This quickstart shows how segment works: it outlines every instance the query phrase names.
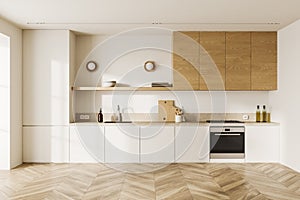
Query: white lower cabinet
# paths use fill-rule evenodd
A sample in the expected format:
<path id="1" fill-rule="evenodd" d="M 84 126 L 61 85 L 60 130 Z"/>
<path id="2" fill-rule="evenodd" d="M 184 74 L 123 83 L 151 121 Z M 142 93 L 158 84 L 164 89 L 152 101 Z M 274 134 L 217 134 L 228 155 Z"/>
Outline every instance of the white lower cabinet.
<path id="1" fill-rule="evenodd" d="M 175 161 L 178 162 L 209 162 L 209 127 L 207 126 L 189 125 L 179 125 L 175 126 Z"/>
<path id="2" fill-rule="evenodd" d="M 246 126 L 245 137 L 245 158 L 246 162 L 279 162 L 280 160 L 280 129 L 279 125 L 269 126 L 259 125 L 255 126 L 254 125 L 250 126 Z"/>
<path id="3" fill-rule="evenodd" d="M 141 152 L 141 162 L 144 163 L 169 163 L 174 162 L 174 126 L 166 126 L 164 124 L 160 125 L 154 125 L 140 128 Z"/>
<path id="4" fill-rule="evenodd" d="M 45 126 L 41 127 L 35 126 L 31 126 L 29 127 L 23 127 L 23 162 L 38 162 L 42 163 L 47 162 L 53 162 L 58 163 L 69 162 L 69 126 Z"/>
<path id="5" fill-rule="evenodd" d="M 71 125 L 70 128 L 70 162 L 75 163 L 91 163 L 104 162 L 104 128 L 103 126 L 93 125 Z"/>
<path id="6" fill-rule="evenodd" d="M 209 162 L 209 126 L 190 125 L 186 124 L 173 125 L 157 124 L 149 126 L 140 126 L 120 124 L 109 125 L 103 126 L 82 124 L 80 125 L 73 124 L 69 126 L 31 126 L 23 127 L 23 162 L 37 162 L 42 163 L 47 162 L 64 163 L 68 162 L 77 163 L 95 163 L 99 162 L 114 163 L 161 163 L 184 162 Z M 246 125 L 245 134 L 245 162 L 280 162 L 280 129 L 279 125 Z"/>
<path id="7" fill-rule="evenodd" d="M 121 125 L 115 124 L 117 125 L 105 126 L 105 162 L 108 163 L 138 163 L 139 161 L 139 127 L 134 125 L 127 125 L 119 124 Z"/>

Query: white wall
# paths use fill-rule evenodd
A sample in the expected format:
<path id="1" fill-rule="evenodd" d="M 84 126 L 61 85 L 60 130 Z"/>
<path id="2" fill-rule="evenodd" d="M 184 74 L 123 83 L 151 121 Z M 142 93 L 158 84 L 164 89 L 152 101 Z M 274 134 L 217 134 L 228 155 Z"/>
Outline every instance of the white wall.
<path id="1" fill-rule="evenodd" d="M 0 32 L 10 37 L 10 108 L 9 106 L 10 112 L 10 132 L 9 139 L 10 153 L 9 157 L 10 163 L 8 164 L 8 168 L 12 168 L 22 163 L 22 30 L 18 28 L 10 23 L 4 20 L 0 19 Z"/>
<path id="2" fill-rule="evenodd" d="M 77 36 L 77 42 L 76 65 L 79 73 L 77 75 L 75 85 L 86 86 L 101 86 L 102 82 L 101 77 L 104 80 L 115 80 L 123 86 L 141 86 L 147 84 L 149 87 L 149 83 L 157 81 L 172 82 L 171 60 L 172 52 L 172 32 L 164 29 L 140 29 L 113 36 Z M 146 72 L 143 68 L 144 63 L 149 60 L 155 61 L 157 67 L 154 72 Z M 85 65 L 90 60 L 95 61 L 99 66 L 97 70 L 92 73 L 86 70 Z"/>
<path id="3" fill-rule="evenodd" d="M 77 35 L 75 39 L 76 46 L 75 59 L 75 64 L 76 66 L 75 70 L 78 71 L 79 67 L 83 64 L 82 63 L 88 55 L 92 49 L 94 49 L 97 45 L 105 40 L 109 36 L 103 35 Z"/>
<path id="4" fill-rule="evenodd" d="M 0 116 L 0 169 L 9 169 L 10 157 L 10 101 L 10 37 L 0 33 L 0 89 L 0 111 L 1 109 Z"/>
<path id="5" fill-rule="evenodd" d="M 300 147 L 299 143 L 300 141 L 299 116 L 300 110 L 300 89 L 299 91 L 300 81 L 299 77 L 300 71 L 300 19 L 294 23 L 286 27 L 278 32 L 278 76 L 278 91 L 270 92 L 270 103 L 273 108 L 272 118 L 281 123 L 281 157 L 282 163 L 295 169 L 300 171 L 300 155 L 299 157 Z"/>
<path id="6" fill-rule="evenodd" d="M 174 92 L 158 91 L 153 91 L 149 92 L 141 91 L 134 92 L 129 91 L 111 92 L 96 92 L 78 91 L 76 97 L 76 112 L 98 112 L 99 108 L 102 107 L 104 113 L 112 113 L 118 104 L 123 108 L 129 108 L 128 112 L 141 113 L 157 113 L 158 109 L 157 105 L 159 100 L 166 99 L 175 100 L 175 104 L 180 107 L 184 107 L 185 112 L 190 113 L 208 113 L 212 112 L 217 113 L 223 112 L 234 113 L 254 113 L 257 104 L 264 104 L 268 105 L 269 92 L 220 92 L 217 94 L 206 92 L 172 91 Z"/>
<path id="7" fill-rule="evenodd" d="M 105 36 L 101 35 L 93 36 L 76 36 L 76 69 L 79 69 L 76 80 L 75 85 L 80 86 L 101 86 L 101 80 L 98 78 L 103 76 L 103 80 L 116 80 L 126 86 L 148 86 L 153 81 L 157 81 L 172 82 L 172 32 L 161 30 L 146 30 L 148 29 L 124 33 L 114 36 Z M 191 113 L 208 112 L 252 113 L 254 113 L 257 104 L 269 104 L 269 92 L 170 92 L 159 92 L 155 91 L 151 92 L 134 91 L 126 92 L 100 92 L 76 91 L 75 112 L 97 112 L 101 106 L 104 113 L 112 113 L 118 104 L 123 108 L 128 108 L 127 111 L 137 113 L 158 113 L 157 101 L 161 99 L 174 99 L 177 106 L 184 107 L 185 112 Z M 143 69 L 144 62 L 150 59 L 156 61 L 158 65 L 156 72 L 145 72 Z M 90 60 L 95 60 L 99 65 L 99 69 L 95 72 L 88 72 L 85 68 L 85 64 Z M 155 48 L 144 48 L 151 46 Z"/>

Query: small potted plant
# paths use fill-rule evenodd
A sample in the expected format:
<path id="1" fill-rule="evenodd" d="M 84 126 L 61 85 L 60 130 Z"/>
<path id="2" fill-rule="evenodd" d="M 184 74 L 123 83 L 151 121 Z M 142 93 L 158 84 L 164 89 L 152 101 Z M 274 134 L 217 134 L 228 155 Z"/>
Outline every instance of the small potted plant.
<path id="1" fill-rule="evenodd" d="M 176 108 L 175 113 L 175 122 L 178 122 L 176 123 L 181 122 L 182 122 L 182 116 L 183 112 L 180 108 Z"/>

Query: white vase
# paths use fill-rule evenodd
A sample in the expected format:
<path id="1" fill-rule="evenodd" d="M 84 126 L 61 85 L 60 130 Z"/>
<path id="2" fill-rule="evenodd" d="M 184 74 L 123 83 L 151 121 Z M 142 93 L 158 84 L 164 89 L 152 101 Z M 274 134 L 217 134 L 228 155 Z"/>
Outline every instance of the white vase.
<path id="1" fill-rule="evenodd" d="M 175 121 L 176 123 L 181 122 L 182 122 L 182 116 L 180 115 L 175 115 Z"/>

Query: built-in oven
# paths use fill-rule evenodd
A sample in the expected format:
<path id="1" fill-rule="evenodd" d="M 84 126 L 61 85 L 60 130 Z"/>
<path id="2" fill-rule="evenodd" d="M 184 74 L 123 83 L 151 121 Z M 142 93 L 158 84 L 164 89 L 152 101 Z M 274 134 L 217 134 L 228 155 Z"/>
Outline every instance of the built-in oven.
<path id="1" fill-rule="evenodd" d="M 244 159 L 245 157 L 245 127 L 243 126 L 229 126 L 223 125 L 225 126 L 210 126 L 210 159 Z"/>

